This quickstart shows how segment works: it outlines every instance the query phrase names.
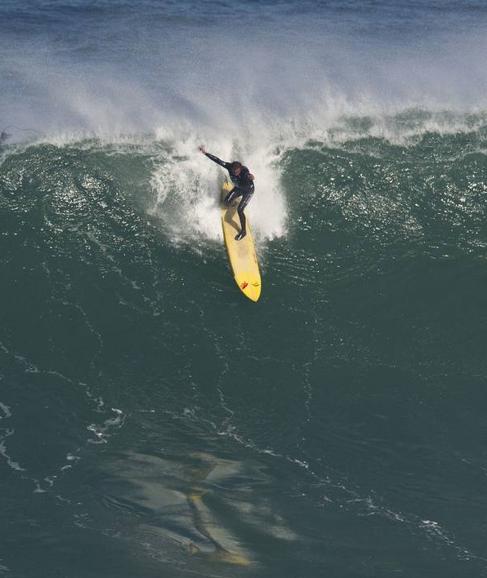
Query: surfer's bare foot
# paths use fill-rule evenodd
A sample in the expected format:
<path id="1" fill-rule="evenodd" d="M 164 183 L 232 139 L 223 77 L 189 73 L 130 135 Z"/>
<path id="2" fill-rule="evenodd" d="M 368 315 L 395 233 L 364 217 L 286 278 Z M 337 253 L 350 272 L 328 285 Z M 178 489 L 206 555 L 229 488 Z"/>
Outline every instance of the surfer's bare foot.
<path id="1" fill-rule="evenodd" d="M 235 236 L 235 240 L 239 241 L 239 240 L 243 239 L 246 235 L 246 231 L 241 231 Z"/>

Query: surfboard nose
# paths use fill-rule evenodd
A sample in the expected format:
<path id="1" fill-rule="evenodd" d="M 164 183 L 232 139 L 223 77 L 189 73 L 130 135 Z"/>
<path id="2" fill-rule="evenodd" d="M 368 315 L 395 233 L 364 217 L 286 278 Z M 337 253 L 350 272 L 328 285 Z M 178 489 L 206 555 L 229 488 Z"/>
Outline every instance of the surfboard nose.
<path id="1" fill-rule="evenodd" d="M 237 283 L 244 294 L 251 300 L 255 302 L 259 300 L 261 292 L 261 284 L 258 282 L 250 282 L 244 281 L 240 283 L 237 280 Z"/>

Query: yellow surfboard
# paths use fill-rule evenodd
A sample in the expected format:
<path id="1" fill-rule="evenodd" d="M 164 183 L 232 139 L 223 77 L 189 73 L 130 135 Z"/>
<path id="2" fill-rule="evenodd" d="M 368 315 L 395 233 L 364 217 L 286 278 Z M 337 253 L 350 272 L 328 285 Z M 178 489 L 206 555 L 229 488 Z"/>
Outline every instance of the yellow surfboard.
<path id="1" fill-rule="evenodd" d="M 261 280 L 258 262 L 250 227 L 247 219 L 247 234 L 241 241 L 236 241 L 235 237 L 240 230 L 240 222 L 236 206 L 227 207 L 222 204 L 222 219 L 223 233 L 229 259 L 236 283 L 245 296 L 255 302 L 259 299 L 261 292 Z M 222 201 L 225 196 L 234 186 L 231 182 L 227 181 L 223 184 L 222 191 Z"/>

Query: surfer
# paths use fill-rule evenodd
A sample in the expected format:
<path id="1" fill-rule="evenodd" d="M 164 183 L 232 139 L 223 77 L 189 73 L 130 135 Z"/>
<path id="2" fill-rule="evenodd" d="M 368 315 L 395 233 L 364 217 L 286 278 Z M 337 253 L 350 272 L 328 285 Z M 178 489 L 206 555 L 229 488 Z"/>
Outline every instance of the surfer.
<path id="1" fill-rule="evenodd" d="M 233 189 L 229 191 L 224 200 L 224 205 L 229 206 L 236 198 L 241 197 L 237 210 L 239 216 L 241 228 L 240 232 L 234 238 L 238 241 L 242 239 L 246 236 L 246 218 L 244 212 L 245 208 L 253 196 L 254 190 L 254 177 L 246 166 L 243 166 L 239 161 L 225 162 L 214 155 L 207 152 L 203 146 L 200 146 L 199 149 L 204 155 L 227 170 L 234 185 Z"/>

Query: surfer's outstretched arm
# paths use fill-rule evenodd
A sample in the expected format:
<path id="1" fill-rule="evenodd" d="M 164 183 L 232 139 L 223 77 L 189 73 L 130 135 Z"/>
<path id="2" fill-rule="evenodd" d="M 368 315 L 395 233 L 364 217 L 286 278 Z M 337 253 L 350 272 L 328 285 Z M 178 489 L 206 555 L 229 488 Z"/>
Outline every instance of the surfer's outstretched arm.
<path id="1" fill-rule="evenodd" d="M 229 166 L 232 163 L 228 163 L 222 160 L 216 156 L 206 151 L 203 146 L 200 146 L 199 149 L 201 152 L 211 160 L 217 164 L 228 170 Z"/>
<path id="2" fill-rule="evenodd" d="M 231 163 L 228 163 L 224 161 L 212 154 L 206 152 L 205 155 L 206 156 L 211 160 L 223 167 L 225 168 Z"/>

